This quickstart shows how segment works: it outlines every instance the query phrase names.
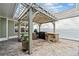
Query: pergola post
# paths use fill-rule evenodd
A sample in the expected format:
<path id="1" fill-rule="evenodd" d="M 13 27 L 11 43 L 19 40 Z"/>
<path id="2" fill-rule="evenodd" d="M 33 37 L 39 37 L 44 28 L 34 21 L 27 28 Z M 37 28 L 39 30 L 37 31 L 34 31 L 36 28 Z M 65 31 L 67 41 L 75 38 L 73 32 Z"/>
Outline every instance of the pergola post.
<path id="1" fill-rule="evenodd" d="M 39 25 L 39 31 L 40 33 L 41 24 L 37 24 Z"/>
<path id="2" fill-rule="evenodd" d="M 28 22 L 28 30 L 29 28 L 28 32 L 29 44 L 29 49 L 28 53 L 31 54 L 32 52 L 32 25 L 33 27 L 32 20 L 32 8 L 30 8 L 29 11 L 29 15 L 28 19 L 29 17 Z"/>
<path id="3" fill-rule="evenodd" d="M 20 19 L 18 22 L 18 38 L 20 41 L 21 36 L 20 38 L 21 28 Z"/>
<path id="4" fill-rule="evenodd" d="M 26 23 L 24 23 L 25 27 L 24 32 L 26 32 Z"/>
<path id="5" fill-rule="evenodd" d="M 8 18 L 6 18 L 6 38 L 8 41 Z"/>
<path id="6" fill-rule="evenodd" d="M 53 23 L 53 33 L 55 33 L 55 21 L 53 21 L 52 25 Z"/>

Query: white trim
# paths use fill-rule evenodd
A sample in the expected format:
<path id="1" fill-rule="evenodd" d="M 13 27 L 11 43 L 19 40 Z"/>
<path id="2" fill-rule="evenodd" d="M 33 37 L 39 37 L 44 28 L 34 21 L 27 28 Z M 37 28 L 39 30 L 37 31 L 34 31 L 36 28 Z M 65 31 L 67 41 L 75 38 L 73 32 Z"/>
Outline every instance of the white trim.
<path id="1" fill-rule="evenodd" d="M 0 38 L 0 41 L 4 41 L 10 39 L 19 37 L 17 36 L 11 36 L 9 37 L 8 38 L 8 39 L 6 37 L 2 38 Z"/>
<path id="2" fill-rule="evenodd" d="M 74 41 L 78 41 L 79 43 L 79 39 L 73 38 L 69 38 L 61 37 L 58 39 L 62 39 Z"/>
<path id="3" fill-rule="evenodd" d="M 18 36 L 17 36 L 11 36 L 7 39 L 18 38 Z"/>
<path id="4" fill-rule="evenodd" d="M 8 18 L 6 18 L 6 37 L 8 40 Z"/>
<path id="5" fill-rule="evenodd" d="M 0 15 L 1 18 L 5 18 L 7 17 L 1 16 Z"/>
<path id="6" fill-rule="evenodd" d="M 13 26 L 14 24 L 14 34 L 15 32 L 15 20 Z"/>
<path id="7" fill-rule="evenodd" d="M 18 22 L 18 20 L 15 20 L 11 18 L 8 18 L 8 20 L 14 21 Z M 0 16 L 2 18 L 6 18 L 8 17 Z"/>
<path id="8" fill-rule="evenodd" d="M 19 20 L 16 20 L 8 18 L 8 20 L 12 21 L 16 21 L 17 22 Z"/>
<path id="9" fill-rule="evenodd" d="M 6 37 L 4 38 L 0 38 L 0 41 L 3 41 L 8 40 Z"/>

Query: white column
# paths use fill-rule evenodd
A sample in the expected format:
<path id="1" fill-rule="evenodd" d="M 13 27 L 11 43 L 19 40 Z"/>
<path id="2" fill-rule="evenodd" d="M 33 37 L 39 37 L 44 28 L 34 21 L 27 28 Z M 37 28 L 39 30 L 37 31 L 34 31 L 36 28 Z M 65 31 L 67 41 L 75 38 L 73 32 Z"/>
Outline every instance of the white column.
<path id="1" fill-rule="evenodd" d="M 25 27 L 24 31 L 26 32 L 26 26 L 27 28 L 26 23 L 24 23 Z"/>
<path id="2" fill-rule="evenodd" d="M 39 31 L 40 33 L 41 24 L 37 24 L 39 25 Z"/>
<path id="3" fill-rule="evenodd" d="M 30 30 L 28 30 L 29 42 L 29 54 L 33 53 L 32 52 L 32 29 L 33 25 L 32 20 L 32 8 L 30 8 L 29 11 L 29 16 L 28 25 L 28 29 Z"/>
<path id="4" fill-rule="evenodd" d="M 20 21 L 18 21 L 18 37 L 20 40 L 21 36 L 20 38 L 21 28 Z"/>
<path id="5" fill-rule="evenodd" d="M 13 21 L 14 23 L 14 35 L 15 33 L 15 21 Z"/>
<path id="6" fill-rule="evenodd" d="M 53 33 L 55 33 L 55 21 L 53 21 L 52 25 L 53 23 Z"/>
<path id="7" fill-rule="evenodd" d="M 6 18 L 6 38 L 8 41 L 8 18 Z"/>

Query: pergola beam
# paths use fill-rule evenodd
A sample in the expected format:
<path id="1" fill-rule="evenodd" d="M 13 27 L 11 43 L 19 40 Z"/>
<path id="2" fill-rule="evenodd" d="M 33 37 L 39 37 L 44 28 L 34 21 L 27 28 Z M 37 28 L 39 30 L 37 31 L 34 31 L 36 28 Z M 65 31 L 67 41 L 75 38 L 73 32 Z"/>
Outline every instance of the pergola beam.
<path id="1" fill-rule="evenodd" d="M 26 11 L 27 13 L 30 7 L 28 7 L 28 9 L 27 9 L 23 12 L 22 13 L 18 18 L 18 20 L 22 18 L 25 14 L 26 13 Z"/>
<path id="2" fill-rule="evenodd" d="M 23 6 L 26 6 L 26 5 L 29 6 L 28 11 L 30 7 L 34 8 L 35 10 L 37 10 L 37 12 L 35 12 L 32 19 L 34 19 L 35 16 L 36 16 L 36 14 L 40 12 L 43 13 L 45 15 L 53 19 L 51 21 L 48 21 L 48 22 L 44 22 L 47 23 L 53 21 L 57 18 L 54 15 L 52 15 L 51 14 L 39 6 L 40 5 L 34 4 L 33 2 L 32 4 L 26 4 L 26 3 L 22 4 Z M 28 15 L 26 13 L 29 11 L 25 12 L 25 14 L 23 15 L 23 17 L 21 17 L 22 19 Z M 26 14 L 26 15 L 25 14 Z M 35 21 L 34 22 L 35 22 Z M 38 23 L 38 22 L 37 22 Z"/>
<path id="3" fill-rule="evenodd" d="M 37 14 L 40 12 L 38 11 L 34 13 L 32 17 L 33 20 L 36 15 Z"/>
<path id="4" fill-rule="evenodd" d="M 26 17 L 27 17 L 28 13 L 27 13 L 22 17 L 20 18 L 23 19 Z"/>
<path id="5" fill-rule="evenodd" d="M 53 19 L 55 19 L 55 15 L 53 15 L 48 12 L 36 4 L 35 3 L 31 5 L 32 7 L 33 8 L 40 12 Z M 25 5 L 29 5 L 31 4 L 27 4 Z"/>
<path id="6" fill-rule="evenodd" d="M 51 21 L 40 23 L 36 21 L 35 22 L 39 24 L 43 24 L 52 22 L 54 21 Z"/>
<path id="7" fill-rule="evenodd" d="M 22 18 L 28 11 L 31 7 L 32 4 L 30 4 L 29 7 L 24 10 L 18 18 L 18 20 Z M 22 4 L 23 6 L 25 5 L 23 4 Z"/>

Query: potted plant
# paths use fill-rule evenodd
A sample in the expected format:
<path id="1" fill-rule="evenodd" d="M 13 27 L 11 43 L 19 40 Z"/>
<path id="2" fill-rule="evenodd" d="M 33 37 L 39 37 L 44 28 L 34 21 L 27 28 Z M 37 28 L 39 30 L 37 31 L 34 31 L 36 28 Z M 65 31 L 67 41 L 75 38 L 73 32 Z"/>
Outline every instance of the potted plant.
<path id="1" fill-rule="evenodd" d="M 28 36 L 26 36 L 22 33 L 21 39 L 22 43 L 22 51 L 27 51 L 29 49 L 29 45 Z"/>

